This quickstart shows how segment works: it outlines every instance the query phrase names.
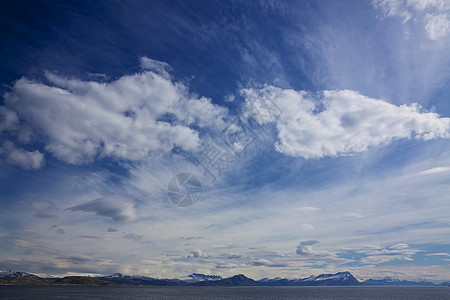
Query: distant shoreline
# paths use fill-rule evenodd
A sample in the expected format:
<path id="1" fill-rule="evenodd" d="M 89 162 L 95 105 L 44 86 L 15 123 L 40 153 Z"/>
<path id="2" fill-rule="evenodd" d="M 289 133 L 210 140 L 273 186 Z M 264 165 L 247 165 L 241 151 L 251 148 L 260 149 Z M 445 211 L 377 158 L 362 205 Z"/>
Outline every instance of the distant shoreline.
<path id="1" fill-rule="evenodd" d="M 260 287 L 265 286 L 271 287 L 294 286 L 300 287 L 305 286 L 369 286 L 388 286 L 419 287 L 423 286 L 434 287 L 445 287 L 450 286 L 450 282 L 442 282 L 438 284 L 424 281 L 419 282 L 400 280 L 389 278 L 379 280 L 369 279 L 362 282 L 358 281 L 350 272 L 339 272 L 335 274 L 325 274 L 296 279 L 277 278 L 271 279 L 266 278 L 258 280 L 254 280 L 241 274 L 226 278 L 223 278 L 217 275 L 191 274 L 185 280 L 177 279 L 165 279 L 134 275 L 123 275 L 119 273 L 107 276 L 98 276 L 94 277 L 86 276 L 68 276 L 60 278 L 43 278 L 36 275 L 24 272 L 4 272 L 0 274 L 0 285 L 3 286 L 176 286 L 180 287 L 215 286 L 229 287 L 250 286 Z"/>

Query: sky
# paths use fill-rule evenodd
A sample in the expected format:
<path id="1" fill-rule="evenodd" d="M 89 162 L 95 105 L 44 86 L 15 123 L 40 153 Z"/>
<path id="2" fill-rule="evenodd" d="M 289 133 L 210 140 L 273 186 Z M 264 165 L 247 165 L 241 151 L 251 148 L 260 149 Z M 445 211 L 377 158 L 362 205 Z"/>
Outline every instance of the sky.
<path id="1" fill-rule="evenodd" d="M 407 280 L 450 281 L 450 82 L 450 2 L 444 0 L 304 1 L 134 1 L 1 1 L 0 12 L 0 270 L 25 271 L 40 275 L 111 274 L 116 272 L 166 278 L 184 278 L 194 272 L 226 277 L 241 273 L 255 279 L 280 277 L 297 278 L 349 270 L 357 279 L 393 277 Z"/>

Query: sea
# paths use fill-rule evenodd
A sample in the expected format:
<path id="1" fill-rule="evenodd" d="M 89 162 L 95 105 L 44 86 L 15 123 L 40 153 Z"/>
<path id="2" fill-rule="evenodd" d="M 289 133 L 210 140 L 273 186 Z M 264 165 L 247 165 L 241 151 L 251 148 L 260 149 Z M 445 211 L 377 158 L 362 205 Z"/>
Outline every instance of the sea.
<path id="1" fill-rule="evenodd" d="M 35 300 L 48 299 L 106 299 L 110 300 L 119 299 L 216 299 L 318 299 L 324 299 L 334 300 L 339 299 L 383 299 L 415 299 L 419 300 L 436 299 L 450 300 L 450 287 L 394 287 L 390 286 L 350 287 L 166 287 L 144 286 L 58 286 L 0 286 L 0 299 L 31 299 Z"/>

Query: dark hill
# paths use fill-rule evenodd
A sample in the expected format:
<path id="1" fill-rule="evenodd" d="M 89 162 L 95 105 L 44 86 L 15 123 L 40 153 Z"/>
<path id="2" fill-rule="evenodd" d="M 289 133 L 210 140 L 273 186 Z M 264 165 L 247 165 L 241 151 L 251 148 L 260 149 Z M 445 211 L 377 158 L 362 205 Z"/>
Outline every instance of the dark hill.
<path id="1" fill-rule="evenodd" d="M 55 284 L 59 284 L 78 285 L 96 286 L 105 285 L 116 285 L 116 284 L 102 280 L 96 278 L 83 276 L 68 276 L 63 278 L 55 280 Z"/>
<path id="2" fill-rule="evenodd" d="M 13 278 L 0 278 L 0 285 L 45 285 L 53 283 L 51 282 L 53 281 L 48 281 L 41 278 L 18 277 L 17 277 Z"/>
<path id="3" fill-rule="evenodd" d="M 159 279 L 150 277 L 134 275 L 123 275 L 118 273 L 111 275 L 107 276 L 97 277 L 99 279 L 104 281 L 113 283 L 117 284 L 136 285 L 144 285 L 165 286 L 178 286 L 187 285 L 187 283 L 181 280 L 177 279 Z"/>
<path id="4" fill-rule="evenodd" d="M 197 286 L 250 286 L 257 285 L 256 281 L 243 275 L 244 274 L 240 274 L 232 277 L 227 278 L 219 280 L 211 281 L 204 281 L 193 283 L 190 285 Z"/>

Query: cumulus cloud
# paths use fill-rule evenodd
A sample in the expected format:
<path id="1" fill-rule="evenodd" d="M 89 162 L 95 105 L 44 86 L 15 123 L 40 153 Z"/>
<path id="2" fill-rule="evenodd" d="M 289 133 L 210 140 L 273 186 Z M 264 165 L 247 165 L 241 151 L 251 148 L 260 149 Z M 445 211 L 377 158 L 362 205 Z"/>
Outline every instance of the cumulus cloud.
<path id="1" fill-rule="evenodd" d="M 23 149 L 17 147 L 10 141 L 6 141 L 0 149 L 0 155 L 6 156 L 6 162 L 10 164 L 19 166 L 25 170 L 36 169 L 40 169 L 44 165 L 45 161 L 44 156 L 41 152 L 37 150 L 33 151 L 27 151 Z"/>
<path id="2" fill-rule="evenodd" d="M 0 106 L 0 133 L 3 131 L 9 130 L 15 127 L 19 124 L 19 120 L 17 114 L 13 111 L 4 106 Z"/>
<path id="3" fill-rule="evenodd" d="M 72 164 L 80 164 L 89 162 L 97 158 L 107 157 L 130 160 L 140 160 L 145 158 L 153 151 L 167 152 L 178 146 L 188 151 L 196 150 L 200 144 L 199 132 L 192 128 L 218 126 L 228 109 L 212 104 L 209 99 L 191 95 L 183 84 L 171 81 L 168 71 L 169 66 L 165 63 L 141 57 L 143 72 L 122 77 L 110 82 L 98 82 L 64 78 L 51 73 L 46 74 L 48 84 L 24 78 L 17 80 L 10 92 L 4 95 L 5 106 L 0 107 L 0 130 L 7 131 L 18 136 L 23 131 L 28 132 L 28 139 L 37 136 L 45 140 L 45 149 L 59 159 Z M 43 156 L 38 152 L 32 152 L 26 157 L 34 162 L 33 167 L 39 166 Z M 25 156 L 22 151 L 17 157 L 9 158 L 12 162 L 25 166 Z"/>
<path id="4" fill-rule="evenodd" d="M 304 91 L 297 91 L 270 86 L 266 86 L 262 89 L 246 89 L 242 91 L 246 98 L 247 108 L 252 107 L 252 103 L 259 102 L 270 102 L 276 104 L 282 113 L 274 120 L 278 131 L 278 140 L 275 144 L 275 149 L 280 152 L 292 156 L 310 158 L 319 158 L 325 156 L 336 156 L 350 154 L 364 151 L 373 146 L 386 144 L 395 139 L 412 137 L 425 140 L 437 138 L 450 138 L 450 118 L 443 118 L 435 113 L 423 111 L 417 104 L 397 106 L 381 100 L 367 97 L 355 91 L 348 90 L 332 91 L 325 91 L 319 95 L 314 96 Z M 267 119 L 267 123 L 273 120 Z"/>
<path id="5" fill-rule="evenodd" d="M 104 197 L 79 205 L 68 208 L 67 210 L 76 211 L 93 212 L 100 216 L 110 217 L 115 221 L 120 223 L 134 221 L 138 219 L 136 212 L 135 206 L 135 202 L 128 198 L 121 196 L 114 195 L 116 196 L 108 196 Z"/>

